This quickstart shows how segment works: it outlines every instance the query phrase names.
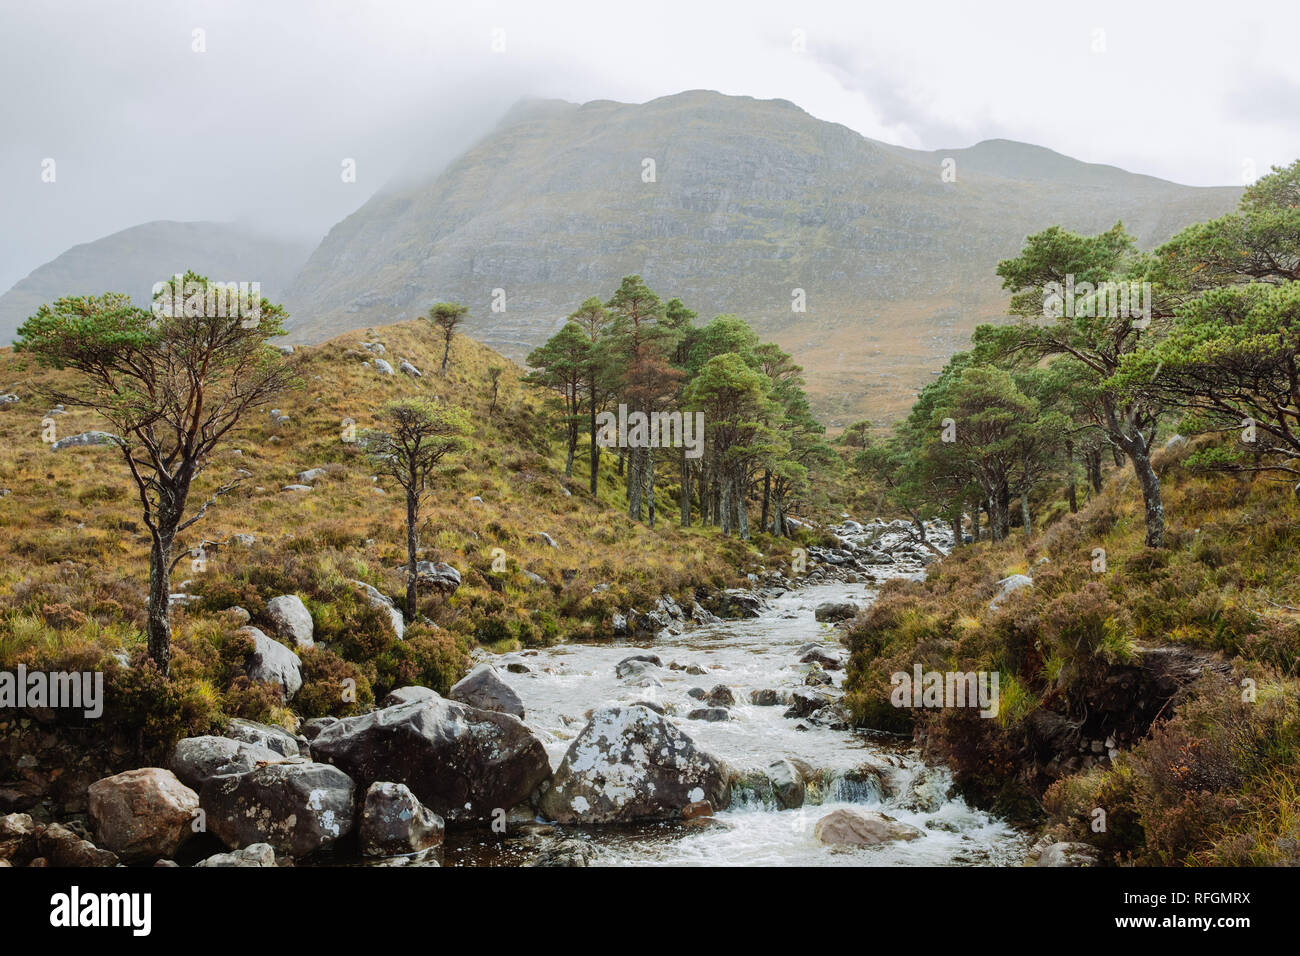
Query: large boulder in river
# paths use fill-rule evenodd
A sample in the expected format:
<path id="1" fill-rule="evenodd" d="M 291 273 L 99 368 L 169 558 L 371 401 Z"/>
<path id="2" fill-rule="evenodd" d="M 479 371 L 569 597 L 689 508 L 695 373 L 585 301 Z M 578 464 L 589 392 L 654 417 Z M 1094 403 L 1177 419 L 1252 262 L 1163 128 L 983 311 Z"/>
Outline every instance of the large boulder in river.
<path id="1" fill-rule="evenodd" d="M 704 799 L 716 807 L 729 804 L 729 770 L 722 762 L 697 748 L 692 739 L 662 716 L 646 707 L 617 705 L 596 710 L 584 731 L 571 744 L 550 787 L 543 795 L 540 808 L 545 816 L 562 823 L 601 823 L 643 820 L 680 819 L 683 807 Z"/>
<path id="2" fill-rule="evenodd" d="M 282 754 L 259 745 L 229 738 L 208 735 L 181 739 L 177 744 L 169 764 L 170 769 L 184 785 L 196 791 L 214 777 L 250 772 L 260 764 L 280 763 L 286 759 Z"/>
<path id="3" fill-rule="evenodd" d="M 750 591 L 742 589 L 726 589 L 719 593 L 716 598 L 719 613 L 726 618 L 754 618 L 760 616 L 762 608 L 762 598 Z"/>
<path id="4" fill-rule="evenodd" d="M 479 709 L 510 714 L 522 720 L 525 715 L 524 705 L 518 695 L 499 675 L 495 668 L 489 663 L 483 663 L 471 670 L 469 674 L 451 688 L 448 694 L 449 698 Z"/>
<path id="5" fill-rule="evenodd" d="M 280 595 L 267 602 L 265 614 L 277 635 L 292 642 L 300 648 L 314 646 L 314 624 L 310 613 L 301 599 L 294 595 Z"/>
<path id="6" fill-rule="evenodd" d="M 376 782 L 368 788 L 362 809 L 359 836 L 363 855 L 380 857 L 402 855 L 418 852 L 441 845 L 444 835 L 444 821 L 435 812 L 424 806 L 405 785 L 388 782 Z"/>
<path id="7" fill-rule="evenodd" d="M 459 702 L 435 697 L 344 719 L 322 730 L 311 743 L 314 756 L 337 765 L 365 788 L 377 781 L 404 783 L 421 802 L 450 822 L 489 820 L 496 808 L 509 809 L 526 800 L 551 773 L 544 745 L 523 723 L 511 715 L 478 709 Z"/>
<path id="8" fill-rule="evenodd" d="M 88 789 L 88 808 L 100 845 L 114 852 L 123 860 L 144 860 L 170 857 L 195 832 L 192 826 L 199 803 L 198 795 L 167 769 L 147 767 L 127 771 L 95 781 Z"/>
<path id="9" fill-rule="evenodd" d="M 820 622 L 834 622 L 854 618 L 860 609 L 853 602 L 824 602 L 816 607 L 814 614 L 816 620 Z"/>
<path id="10" fill-rule="evenodd" d="M 882 813 L 854 808 L 845 808 L 833 811 L 815 823 L 814 835 L 821 843 L 833 845 L 870 846 L 893 841 L 911 841 L 925 835 L 917 828 L 900 822 Z"/>
<path id="11" fill-rule="evenodd" d="M 354 783 L 348 776 L 337 768 L 323 763 L 301 762 L 262 766 L 246 774 L 215 777 L 205 783 L 200 793 L 200 804 L 206 814 L 208 830 L 233 850 L 256 843 L 269 843 L 276 851 L 299 857 L 331 844 L 352 830 L 354 811 Z"/>

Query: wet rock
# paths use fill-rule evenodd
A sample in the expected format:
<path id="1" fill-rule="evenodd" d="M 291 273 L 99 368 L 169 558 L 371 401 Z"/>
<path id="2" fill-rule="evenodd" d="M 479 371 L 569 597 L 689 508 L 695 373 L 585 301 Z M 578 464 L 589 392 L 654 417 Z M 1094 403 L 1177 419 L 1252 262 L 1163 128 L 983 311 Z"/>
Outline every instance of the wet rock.
<path id="1" fill-rule="evenodd" d="M 543 742 L 520 721 L 511 715 L 474 708 L 459 702 L 435 697 L 344 719 L 322 731 L 312 743 L 313 754 L 338 766 L 365 788 L 377 781 L 404 783 L 420 801 L 449 822 L 488 821 L 496 808 L 509 809 L 524 801 L 551 773 Z"/>
<path id="2" fill-rule="evenodd" d="M 444 835 L 444 821 L 435 812 L 424 806 L 405 785 L 387 782 L 376 782 L 368 788 L 363 805 L 359 833 L 362 852 L 368 856 L 392 856 L 420 852 L 442 844 Z"/>
<path id="3" fill-rule="evenodd" d="M 249 636 L 254 641 L 254 649 L 246 661 L 245 672 L 251 680 L 281 684 L 286 700 L 291 699 L 302 686 L 301 659 L 291 650 L 269 637 L 258 628 L 247 626 L 239 629 L 238 633 Z"/>
<path id="4" fill-rule="evenodd" d="M 218 776 L 247 773 L 262 763 L 276 763 L 286 759 L 282 754 L 265 747 L 226 737 L 200 736 L 180 740 L 174 749 L 169 765 L 170 771 L 186 786 L 197 792 L 208 779 Z"/>
<path id="5" fill-rule="evenodd" d="M 300 732 L 305 739 L 310 742 L 313 739 L 325 728 L 337 722 L 340 718 L 329 716 L 307 719 L 300 727 Z"/>
<path id="6" fill-rule="evenodd" d="M 920 829 L 900 822 L 882 813 L 854 808 L 836 810 L 818 820 L 814 827 L 814 837 L 825 845 L 871 846 L 893 841 L 910 841 L 924 836 Z"/>
<path id="7" fill-rule="evenodd" d="M 721 592 L 717 598 L 720 614 L 727 618 L 754 618 L 760 616 L 762 609 L 762 599 L 751 591 L 740 589 L 728 589 Z"/>
<path id="8" fill-rule="evenodd" d="M 510 714 L 522 720 L 525 715 L 523 703 L 516 693 L 499 675 L 495 668 L 489 663 L 479 665 L 450 689 L 448 696 L 452 699 L 476 708 Z"/>
<path id="9" fill-rule="evenodd" d="M 679 818 L 683 807 L 704 799 L 717 807 L 729 804 L 729 770 L 721 761 L 698 749 L 692 739 L 659 714 L 640 706 L 609 706 L 595 712 L 586 728 L 569 746 L 551 787 L 542 794 L 540 812 L 558 822 L 600 823 Z"/>
<path id="10" fill-rule="evenodd" d="M 776 706 L 783 702 L 781 693 L 774 689 L 757 689 L 750 692 L 750 703 L 756 706 Z"/>
<path id="11" fill-rule="evenodd" d="M 689 804 L 682 809 L 682 818 L 685 820 L 691 820 L 703 817 L 711 817 L 714 813 L 714 809 L 711 803 L 706 800 L 700 800 Z"/>
<path id="12" fill-rule="evenodd" d="M 296 857 L 304 856 L 333 843 L 352 830 L 354 810 L 354 785 L 352 780 L 336 767 L 327 764 L 302 762 L 263 766 L 243 775 L 215 777 L 204 784 L 200 793 L 200 804 L 206 813 L 208 830 L 233 850 L 255 843 L 268 843 L 278 851 Z"/>
<path id="13" fill-rule="evenodd" d="M 1054 843 L 1042 850 L 1037 865 L 1041 867 L 1083 867 L 1096 866 L 1099 859 L 1099 852 L 1093 847 L 1083 842 L 1061 842 Z"/>
<path id="14" fill-rule="evenodd" d="M 819 645 L 802 654 L 799 659 L 801 663 L 809 664 L 814 663 L 819 665 L 827 670 L 838 670 L 843 668 L 843 660 L 838 654 L 828 651 Z"/>
<path id="15" fill-rule="evenodd" d="M 282 728 L 242 718 L 231 718 L 228 722 L 223 735 L 234 740 L 241 741 L 271 750 L 285 757 L 296 757 L 304 754 L 303 747 L 297 737 Z"/>
<path id="16" fill-rule="evenodd" d="M 257 843 L 229 853 L 221 853 L 210 856 L 195 864 L 196 867 L 241 867 L 245 868 L 258 867 L 266 868 L 277 866 L 274 848 L 266 843 Z"/>
<path id="17" fill-rule="evenodd" d="M 179 847 L 195 833 L 192 826 L 199 803 L 197 794 L 167 769 L 147 767 L 123 772 L 97 781 L 88 788 L 89 815 L 101 844 L 125 860 L 139 860 L 173 856 Z"/>
<path id="18" fill-rule="evenodd" d="M 850 602 L 824 602 L 816 607 L 814 614 L 816 620 L 820 622 L 832 622 L 850 619 L 856 616 L 859 610 L 858 606 Z"/>
<path id="19" fill-rule="evenodd" d="M 724 707 L 709 707 L 693 709 L 687 714 L 687 718 L 693 720 L 702 720 L 712 722 L 726 721 L 731 719 L 731 713 Z"/>
<path id="20" fill-rule="evenodd" d="M 790 760 L 783 758 L 778 758 L 768 765 L 766 773 L 771 783 L 774 797 L 783 809 L 796 809 L 803 806 L 807 794 L 803 776 Z"/>
<path id="21" fill-rule="evenodd" d="M 817 663 L 810 665 L 805 676 L 804 682 L 806 686 L 829 686 L 833 684 L 832 678 Z"/>
<path id="22" fill-rule="evenodd" d="M 659 656 L 651 654 L 639 654 L 626 657 L 619 661 L 615 669 L 616 676 L 621 678 L 638 669 L 629 666 L 638 663 L 647 663 L 659 668 L 663 666 L 662 660 Z"/>
<path id="23" fill-rule="evenodd" d="M 300 598 L 295 595 L 282 595 L 272 598 L 266 605 L 266 616 L 271 623 L 272 628 L 279 637 L 290 640 L 300 648 L 314 646 L 314 624 L 310 613 Z"/>
<path id="24" fill-rule="evenodd" d="M 598 851 L 590 842 L 575 837 L 553 843 L 543 848 L 539 855 L 528 865 L 540 867 L 586 867 L 592 865 L 598 857 Z"/>
<path id="25" fill-rule="evenodd" d="M 686 693 L 687 696 L 693 699 L 704 701 L 707 696 L 707 692 L 703 688 L 695 687 L 691 687 Z"/>
<path id="26" fill-rule="evenodd" d="M 735 696 L 730 688 L 722 684 L 718 684 L 711 689 L 706 697 L 707 703 L 713 707 L 732 707 L 736 702 Z"/>
<path id="27" fill-rule="evenodd" d="M 784 716 L 790 718 L 804 718 L 833 703 L 837 700 L 835 696 L 819 688 L 801 687 L 790 693 L 790 705 Z"/>

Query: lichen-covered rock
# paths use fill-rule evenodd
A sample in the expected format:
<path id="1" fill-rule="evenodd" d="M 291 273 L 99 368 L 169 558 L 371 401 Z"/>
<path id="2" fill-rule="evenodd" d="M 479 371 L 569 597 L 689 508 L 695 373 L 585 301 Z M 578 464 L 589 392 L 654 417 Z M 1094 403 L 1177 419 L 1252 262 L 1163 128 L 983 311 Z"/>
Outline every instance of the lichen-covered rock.
<path id="1" fill-rule="evenodd" d="M 98 780 L 88 788 L 89 814 L 100 843 L 126 861 L 171 857 L 187 839 L 194 835 L 193 823 L 199 806 L 198 795 L 167 769 L 147 767 L 127 771 Z"/>
<path id="2" fill-rule="evenodd" d="M 32 857 L 36 851 L 37 839 L 37 828 L 31 816 L 24 813 L 11 813 L 0 817 L 0 860 L 9 860 L 24 863 Z"/>
<path id="3" fill-rule="evenodd" d="M 54 822 L 43 829 L 38 838 L 38 852 L 46 865 L 54 867 L 114 867 L 119 863 L 117 855 L 110 851 L 96 846 L 60 824 Z"/>
<path id="4" fill-rule="evenodd" d="M 257 843 L 232 852 L 212 855 L 194 865 L 198 867 L 260 867 L 264 868 L 277 866 L 274 848 L 265 843 Z"/>
<path id="5" fill-rule="evenodd" d="M 479 665 L 449 690 L 449 698 L 479 709 L 511 714 L 522 720 L 525 715 L 523 703 L 516 693 L 499 675 L 495 668 L 489 663 Z"/>
<path id="6" fill-rule="evenodd" d="M 285 757 L 295 757 L 303 755 L 303 748 L 299 739 L 283 728 L 242 718 L 231 718 L 227 723 L 223 736 L 271 750 Z"/>
<path id="7" fill-rule="evenodd" d="M 420 585 L 429 586 L 445 595 L 455 592 L 460 586 L 462 579 L 460 573 L 451 565 L 441 562 L 418 561 L 417 566 L 417 580 Z"/>
<path id="8" fill-rule="evenodd" d="M 208 735 L 181 739 L 175 747 L 168 767 L 184 785 L 196 791 L 211 778 L 218 776 L 247 773 L 261 764 L 277 763 L 286 759 L 283 755 L 266 747 L 231 738 Z"/>
<path id="9" fill-rule="evenodd" d="M 680 818 L 683 807 L 704 799 L 716 806 L 726 806 L 729 801 L 729 771 L 722 762 L 697 748 L 692 739 L 658 713 L 644 707 L 618 705 L 596 710 L 587 726 L 571 744 L 550 787 L 542 796 L 541 811 L 548 817 L 562 823 L 599 823 Z"/>
<path id="10" fill-rule="evenodd" d="M 383 698 L 379 705 L 381 709 L 406 704 L 433 699 L 441 697 L 436 691 L 426 687 L 415 685 L 411 685 L 394 689 Z"/>
<path id="11" fill-rule="evenodd" d="M 206 813 L 208 830 L 234 850 L 255 843 L 267 843 L 279 851 L 298 858 L 333 843 L 352 830 L 354 811 L 354 783 L 348 776 L 336 767 L 320 763 L 302 762 L 264 766 L 242 775 L 215 777 L 205 783 L 200 793 L 200 804 Z"/>
<path id="12" fill-rule="evenodd" d="M 362 810 L 359 834 L 362 852 L 368 856 L 391 856 L 420 852 L 442 844 L 444 835 L 444 821 L 435 812 L 423 806 L 406 785 L 388 782 L 377 782 L 368 787 Z"/>
<path id="13" fill-rule="evenodd" d="M 518 718 L 435 696 L 344 719 L 320 732 L 312 742 L 313 755 L 338 766 L 365 788 L 378 780 L 405 784 L 423 804 L 450 822 L 488 821 L 497 808 L 508 810 L 527 799 L 552 773 L 543 744 Z"/>

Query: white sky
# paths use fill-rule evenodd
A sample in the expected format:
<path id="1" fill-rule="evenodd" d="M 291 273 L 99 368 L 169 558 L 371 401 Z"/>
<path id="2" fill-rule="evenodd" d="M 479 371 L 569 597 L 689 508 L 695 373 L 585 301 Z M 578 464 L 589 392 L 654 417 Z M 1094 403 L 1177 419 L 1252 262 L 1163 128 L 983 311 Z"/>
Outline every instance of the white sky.
<path id="1" fill-rule="evenodd" d="M 1245 176 L 1300 158 L 1300 59 L 1294 52 L 1300 5 L 1202 2 L 1052 3 L 999 1 L 902 3 L 729 0 L 446 2 L 439 0 L 138 0 L 129 4 L 96 0 L 0 1 L 0 291 L 70 246 L 150 219 L 240 219 L 313 240 L 398 174 L 435 170 L 481 134 L 521 95 L 638 102 L 696 87 L 792 101 L 819 118 L 840 122 L 872 138 L 924 149 L 962 147 L 995 136 L 1036 143 L 1076 157 L 1196 185 L 1240 184 Z M 358 183 L 340 182 L 342 158 L 357 159 Z M 41 183 L 41 161 L 56 159 L 57 182 Z M 206 30 L 206 53 L 192 52 L 195 28 Z M 791 49 L 795 29 L 804 31 L 806 52 Z M 492 51 L 495 28 L 504 29 L 505 51 Z"/>

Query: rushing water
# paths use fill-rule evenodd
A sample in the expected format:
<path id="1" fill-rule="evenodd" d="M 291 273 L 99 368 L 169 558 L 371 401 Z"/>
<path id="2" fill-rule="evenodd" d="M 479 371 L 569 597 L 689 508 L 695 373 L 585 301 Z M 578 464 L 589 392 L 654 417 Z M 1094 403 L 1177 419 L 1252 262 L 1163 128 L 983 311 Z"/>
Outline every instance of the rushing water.
<path id="1" fill-rule="evenodd" d="M 600 849 L 600 865 L 997 865 L 1021 862 L 1026 839 L 1011 826 L 948 795 L 950 779 L 944 770 L 925 767 L 908 743 L 884 736 L 830 729 L 783 716 L 786 706 L 752 706 L 749 691 L 769 688 L 788 692 L 803 684 L 808 667 L 799 663 L 795 651 L 806 642 L 824 641 L 829 651 L 838 647 L 830 627 L 814 620 L 814 607 L 828 600 L 868 603 L 875 595 L 866 585 L 830 584 L 798 589 L 774 599 L 758 619 L 722 622 L 650 641 L 565 645 L 490 658 L 524 702 L 527 723 L 544 740 L 554 769 L 572 740 L 584 728 L 588 711 L 605 703 L 653 700 L 701 747 L 741 771 L 762 769 L 781 756 L 812 766 L 822 781 L 800 809 L 781 809 L 751 789 L 738 788 L 729 807 L 719 809 L 714 824 L 700 827 L 674 822 L 632 827 L 557 828 L 562 836 L 584 836 Z M 924 831 L 922 839 L 857 849 L 828 848 L 813 838 L 814 823 L 832 810 L 849 806 L 876 809 Z M 473 833 L 450 839 L 444 854 L 446 864 L 506 865 L 525 862 L 533 853 L 526 845 Z M 687 696 L 690 688 L 709 688 L 725 683 L 736 695 L 729 722 L 693 720 L 684 715 L 703 704 Z M 635 653 L 652 653 L 662 658 L 661 687 L 634 687 L 615 676 L 617 662 Z M 704 676 L 668 668 L 672 662 L 705 668 Z M 524 662 L 528 673 L 509 673 L 506 664 Z M 845 679 L 843 670 L 830 672 L 837 687 Z"/>

